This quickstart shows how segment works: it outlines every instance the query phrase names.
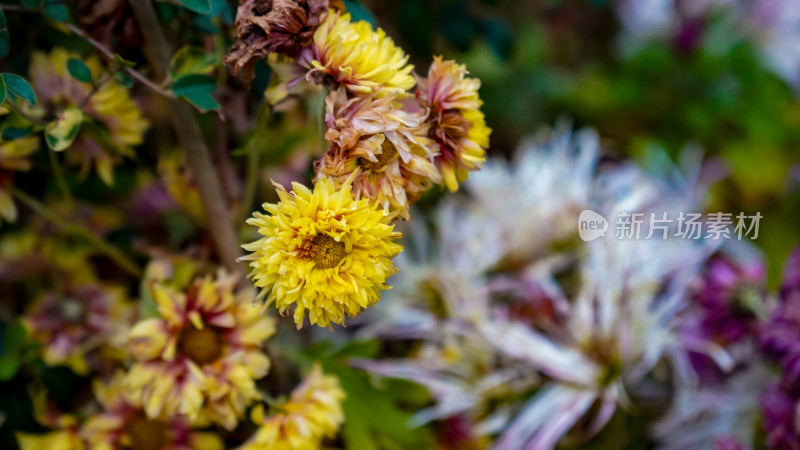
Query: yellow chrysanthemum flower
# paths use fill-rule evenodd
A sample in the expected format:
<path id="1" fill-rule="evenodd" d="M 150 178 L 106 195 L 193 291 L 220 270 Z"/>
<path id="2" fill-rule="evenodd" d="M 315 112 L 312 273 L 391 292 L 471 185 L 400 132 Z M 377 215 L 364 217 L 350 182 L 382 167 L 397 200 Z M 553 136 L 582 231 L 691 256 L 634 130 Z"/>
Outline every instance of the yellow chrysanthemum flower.
<path id="1" fill-rule="evenodd" d="M 106 384 L 96 379 L 93 388 L 95 397 L 102 408 L 102 412 L 89 417 L 81 428 L 81 436 L 92 450 L 141 449 L 182 450 L 222 450 L 224 445 L 220 438 L 213 433 L 201 432 L 192 429 L 189 420 L 183 416 L 174 416 L 162 419 L 152 419 L 147 417 L 142 410 L 141 406 L 130 403 L 124 394 L 124 373 L 118 370 Z"/>
<path id="2" fill-rule="evenodd" d="M 260 426 L 254 436 L 239 450 L 316 450 L 321 448 L 322 439 L 335 436 L 344 419 L 341 404 L 345 396 L 336 377 L 323 374 L 319 366 L 315 365 L 314 369 L 298 388 L 293 391 L 289 400 L 278 408 L 274 415 L 265 416 L 263 405 L 257 405 L 252 414 L 253 421 Z"/>
<path id="3" fill-rule="evenodd" d="M 234 292 L 236 278 L 220 274 L 216 280 L 210 277 L 197 280 L 183 293 L 158 283 L 153 286 L 152 292 L 160 317 L 141 321 L 130 331 L 129 348 L 137 361 L 127 374 L 125 384 L 130 401 L 142 405 L 147 417 L 152 419 L 172 416 L 176 414 L 186 415 L 192 420 L 209 420 L 233 430 L 249 404 L 260 397 L 255 385 L 256 380 L 266 375 L 270 361 L 260 348 L 265 340 L 274 333 L 274 321 L 260 314 L 260 309 L 254 305 L 255 293 L 249 289 Z"/>
<path id="4" fill-rule="evenodd" d="M 67 159 L 81 166 L 85 174 L 93 165 L 102 180 L 109 185 L 113 183 L 113 164 L 123 156 L 130 156 L 134 154 L 132 147 L 141 144 L 149 124 L 136 103 L 132 100 L 128 89 L 112 78 L 105 81 L 95 91 L 90 83 L 82 83 L 71 76 L 67 69 L 67 61 L 72 58 L 81 59 L 79 55 L 60 48 L 55 48 L 48 54 L 36 52 L 31 56 L 30 77 L 39 101 L 33 115 L 53 115 L 79 109 L 83 116 L 83 122 L 77 136 L 67 152 Z M 84 60 L 94 79 L 100 81 L 104 72 L 103 67 L 97 57 L 91 56 Z"/>
<path id="5" fill-rule="evenodd" d="M 435 162 L 449 191 L 457 191 L 459 182 L 466 180 L 469 171 L 479 169 L 485 160 L 491 131 L 486 125 L 484 115 L 480 110 L 482 103 L 478 94 L 481 80 L 465 77 L 469 73 L 464 66 L 451 61 L 442 61 L 442 57 L 436 57 L 429 70 L 427 79 L 418 78 L 419 87 L 416 96 L 423 106 L 429 109 L 429 121 L 432 128 L 432 133 L 440 147 L 440 153 Z"/>
<path id="6" fill-rule="evenodd" d="M 6 141 L 0 141 L 0 224 L 4 220 L 12 223 L 16 221 L 17 214 L 17 210 L 9 190 L 13 180 L 14 172 L 30 170 L 31 162 L 28 157 L 39 148 L 39 140 L 38 136 L 27 136 L 18 139 Z"/>
<path id="7" fill-rule="evenodd" d="M 91 448 L 85 444 L 78 433 L 77 421 L 64 429 L 41 434 L 37 434 L 20 432 L 16 433 L 17 441 L 21 450 L 85 450 Z"/>
<path id="8" fill-rule="evenodd" d="M 263 207 L 270 215 L 257 212 L 246 222 L 258 228 L 258 232 L 265 237 L 242 247 L 253 253 L 243 258 L 250 261 L 255 285 L 263 289 L 261 296 L 268 295 L 266 305 L 274 302 L 283 315 L 291 305 L 296 304 L 294 319 L 298 329 L 302 327 L 306 310 L 311 324 L 329 327 L 331 322 L 343 325 L 346 314 L 352 317 L 379 300 L 380 290 L 389 288 L 384 281 L 396 271 L 390 259 L 403 249 L 393 241 L 401 237 L 390 223 L 394 215 L 365 199 L 354 201 L 349 184 L 337 190 L 330 177 L 318 180 L 313 191 L 298 183 L 293 183 L 293 193 L 288 193 L 282 186 L 277 186 L 280 202 L 275 204 L 264 203 Z"/>
<path id="9" fill-rule="evenodd" d="M 307 77 L 319 81 L 344 85 L 351 93 L 366 94 L 377 90 L 379 95 L 404 92 L 413 88 L 415 81 L 411 73 L 413 66 L 407 64 L 408 56 L 380 29 L 374 30 L 370 24 L 364 21 L 351 22 L 349 13 L 342 15 L 334 10 L 330 10 L 325 20 L 314 33 L 312 44 L 303 51 L 298 60 L 300 64 L 309 70 Z"/>
<path id="10" fill-rule="evenodd" d="M 344 90 L 330 93 L 327 102 L 326 122 L 328 129 L 325 137 L 333 145 L 315 165 L 317 178 L 330 177 L 339 185 L 352 182 L 352 191 L 356 199 L 364 197 L 372 199 L 386 209 L 398 213 L 401 218 L 408 219 L 408 206 L 418 200 L 434 183 L 441 183 L 441 178 L 433 162 L 439 150 L 434 141 L 427 136 L 428 132 L 424 111 L 413 113 L 405 111 L 397 101 L 396 96 L 391 95 L 376 99 L 371 96 L 348 98 Z"/>

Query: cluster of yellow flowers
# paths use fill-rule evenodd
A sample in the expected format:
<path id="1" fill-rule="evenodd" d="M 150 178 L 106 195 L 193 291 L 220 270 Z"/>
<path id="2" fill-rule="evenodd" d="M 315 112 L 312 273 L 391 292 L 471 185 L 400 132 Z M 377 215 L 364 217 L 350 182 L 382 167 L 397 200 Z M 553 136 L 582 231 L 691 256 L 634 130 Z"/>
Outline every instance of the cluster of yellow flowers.
<path id="1" fill-rule="evenodd" d="M 220 436 L 203 430 L 213 424 L 232 431 L 244 419 L 247 409 L 254 405 L 253 419 L 260 427 L 243 449 L 317 448 L 324 437 L 334 435 L 343 421 L 341 405 L 344 395 L 335 377 L 325 376 L 317 366 L 283 404 L 275 403 L 273 415 L 265 415 L 256 381 L 267 374 L 270 362 L 263 348 L 264 342 L 275 332 L 274 321 L 263 314 L 255 304 L 254 289 L 236 289 L 236 277 L 221 272 L 216 278 L 208 277 L 197 279 L 183 290 L 155 280 L 150 290 L 158 315 L 140 320 L 130 330 L 122 349 L 125 354 L 120 365 L 107 376 L 95 379 L 94 392 L 97 408 L 84 419 L 55 412 L 45 404 L 36 405 L 39 422 L 55 430 L 45 434 L 19 434 L 19 441 L 23 450 L 37 450 L 51 446 L 68 450 L 133 448 L 186 450 L 193 449 L 225 449 Z M 97 309 L 91 322 L 98 322 L 103 312 Z"/>
<path id="2" fill-rule="evenodd" d="M 454 192 L 470 171 L 481 168 L 490 133 L 480 109 L 479 80 L 468 77 L 464 66 L 436 57 L 426 77 L 414 76 L 406 54 L 381 29 L 375 30 L 366 21 L 352 22 L 349 14 L 330 8 L 308 42 L 292 59 L 294 70 L 279 69 L 283 73 L 302 73 L 303 79 L 329 88 L 325 115 L 327 151 L 315 164 L 314 190 L 295 183 L 291 193 L 278 185 L 279 203 L 262 205 L 268 214 L 257 212 L 248 222 L 264 237 L 245 246 L 252 270 L 251 276 L 269 306 L 274 301 L 282 314 L 295 304 L 294 321 L 301 328 L 307 311 L 311 325 L 344 324 L 345 315 L 354 316 L 378 301 L 381 290 L 388 289 L 385 280 L 396 271 L 390 259 L 403 249 L 393 242 L 400 237 L 391 224 L 396 218 L 409 219 L 409 207 L 437 183 Z M 277 15 L 263 31 L 268 35 L 279 28 Z M 246 63 L 235 59 L 234 66 Z M 295 86 L 298 79 L 287 82 Z"/>

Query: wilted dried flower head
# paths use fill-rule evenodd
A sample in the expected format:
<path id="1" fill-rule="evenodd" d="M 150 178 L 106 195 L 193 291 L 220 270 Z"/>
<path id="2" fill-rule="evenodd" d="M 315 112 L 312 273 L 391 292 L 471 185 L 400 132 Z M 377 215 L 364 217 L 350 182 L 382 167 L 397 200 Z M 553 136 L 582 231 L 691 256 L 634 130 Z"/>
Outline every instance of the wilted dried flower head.
<path id="1" fill-rule="evenodd" d="M 133 403 L 142 404 L 147 417 L 152 419 L 179 414 L 188 416 L 192 420 L 210 420 L 232 430 L 242 417 L 247 406 L 259 397 L 254 381 L 266 375 L 270 362 L 260 347 L 274 331 L 274 322 L 253 305 L 254 293 L 250 289 L 234 292 L 236 278 L 221 274 L 215 279 L 210 277 L 196 280 L 184 293 L 158 283 L 153 286 L 152 292 L 160 317 L 141 321 L 131 329 L 129 347 L 137 361 L 128 373 L 125 382 L 127 393 Z"/>
<path id="2" fill-rule="evenodd" d="M 366 197 L 375 200 L 382 208 L 398 212 L 401 218 L 408 218 L 408 207 L 435 183 L 441 182 L 441 178 L 433 163 L 437 150 L 433 141 L 427 137 L 428 128 L 424 121 L 425 112 L 410 113 L 403 109 L 395 94 L 376 99 L 372 96 L 348 98 L 343 88 L 327 97 L 326 123 L 328 127 L 326 138 L 332 145 L 328 152 L 315 165 L 317 178 L 330 177 L 340 186 L 351 183 L 353 195 L 358 199 Z"/>
<path id="3" fill-rule="evenodd" d="M 314 450 L 320 448 L 323 438 L 334 436 L 344 420 L 341 404 L 345 396 L 336 377 L 323 374 L 318 364 L 302 383 L 292 393 L 289 401 L 279 406 L 276 414 L 265 417 L 264 408 L 260 404 L 253 412 L 253 421 L 261 426 L 256 433 L 240 450 L 268 449 L 273 450 Z"/>
<path id="4" fill-rule="evenodd" d="M 246 0 L 239 5 L 235 25 L 235 41 L 224 60 L 234 73 L 241 71 L 244 79 L 249 82 L 253 77 L 253 64 L 256 59 L 274 52 L 282 53 L 291 56 L 296 56 L 302 48 L 309 44 L 314 33 L 327 14 L 330 7 L 339 7 L 339 0 Z"/>
<path id="5" fill-rule="evenodd" d="M 365 21 L 351 22 L 350 15 L 331 11 L 325 20 L 315 32 L 312 45 L 302 51 L 298 62 L 309 71 L 307 77 L 326 83 L 344 86 L 350 91 L 357 94 L 368 94 L 375 91 L 377 96 L 408 91 L 416 83 L 410 74 L 414 67 L 407 64 L 408 56 L 386 34 L 382 29 L 373 30 L 372 26 Z"/>
<path id="6" fill-rule="evenodd" d="M 390 224 L 393 215 L 364 199 L 354 201 L 349 185 L 338 189 L 330 178 L 323 178 L 316 183 L 313 191 L 298 183 L 293 183 L 293 192 L 289 193 L 281 185 L 276 188 L 281 201 L 277 204 L 264 203 L 263 207 L 270 215 L 255 212 L 247 223 L 256 227 L 263 238 L 242 247 L 253 253 L 243 258 L 250 261 L 251 274 L 256 286 L 263 289 L 260 296 L 267 296 L 267 304 L 275 302 L 282 315 L 295 304 L 294 320 L 298 328 L 302 327 L 306 310 L 312 325 L 329 326 L 331 322 L 343 324 L 345 315 L 354 316 L 379 300 L 380 290 L 389 288 L 384 281 L 396 271 L 391 259 L 403 249 L 393 241 L 401 237 Z"/>
<path id="7" fill-rule="evenodd" d="M 469 73 L 464 66 L 451 61 L 443 61 L 441 57 L 436 57 L 429 70 L 427 79 L 418 77 L 417 97 L 422 105 L 430 110 L 428 120 L 431 125 L 431 136 L 435 138 L 441 150 L 436 162 L 446 185 L 451 191 L 457 191 L 458 183 L 467 179 L 468 171 L 479 169 L 485 159 L 485 149 L 488 148 L 491 129 L 486 126 L 484 116 L 480 109 L 482 102 L 478 95 L 481 80 L 465 77 Z"/>

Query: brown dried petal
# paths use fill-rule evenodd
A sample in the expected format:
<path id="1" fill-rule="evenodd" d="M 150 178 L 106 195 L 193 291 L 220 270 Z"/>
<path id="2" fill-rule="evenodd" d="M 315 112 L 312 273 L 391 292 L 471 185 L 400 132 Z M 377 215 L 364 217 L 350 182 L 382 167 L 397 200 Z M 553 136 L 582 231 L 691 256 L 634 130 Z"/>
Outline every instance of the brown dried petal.
<path id="1" fill-rule="evenodd" d="M 241 71 L 243 77 L 248 83 L 253 77 L 253 63 L 257 58 L 276 51 L 291 56 L 296 56 L 303 47 L 309 44 L 315 31 L 324 19 L 329 8 L 341 9 L 341 2 L 337 0 L 245 0 L 238 8 L 235 24 L 235 41 L 225 58 L 225 62 L 235 74 Z"/>

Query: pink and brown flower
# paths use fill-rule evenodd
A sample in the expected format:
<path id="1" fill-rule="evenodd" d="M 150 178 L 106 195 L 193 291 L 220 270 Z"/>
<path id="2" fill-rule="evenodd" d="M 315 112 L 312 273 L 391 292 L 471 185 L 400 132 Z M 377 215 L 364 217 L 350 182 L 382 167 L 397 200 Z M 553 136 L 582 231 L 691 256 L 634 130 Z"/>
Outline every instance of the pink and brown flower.
<path id="1" fill-rule="evenodd" d="M 481 80 L 467 77 L 468 72 L 464 66 L 452 61 L 443 61 L 441 57 L 435 57 L 426 78 L 417 77 L 417 99 L 429 112 L 430 135 L 439 145 L 440 153 L 436 160 L 436 165 L 442 175 L 445 185 L 452 191 L 456 191 L 459 183 L 468 178 L 468 172 L 479 169 L 485 160 L 485 151 L 488 147 L 491 129 L 486 126 L 484 115 L 480 110 L 482 103 L 478 94 Z"/>
<path id="2" fill-rule="evenodd" d="M 261 349 L 265 340 L 274 333 L 274 323 L 272 319 L 261 314 L 261 309 L 254 304 L 255 292 L 246 288 L 235 293 L 235 277 L 220 274 L 216 279 L 209 277 L 196 280 L 184 293 L 158 283 L 153 285 L 152 292 L 160 317 L 144 320 L 135 325 L 130 334 L 129 347 L 137 361 L 128 373 L 125 383 L 130 400 L 135 403 L 141 403 L 147 417 L 153 419 L 179 414 L 187 416 L 191 420 L 209 420 L 232 430 L 244 415 L 246 407 L 260 396 L 255 385 L 256 380 L 266 375 L 270 361 Z"/>
<path id="3" fill-rule="evenodd" d="M 89 417 L 81 428 L 81 437 L 95 450 L 113 450 L 122 448 L 172 450 L 220 450 L 225 447 L 219 437 L 211 433 L 195 431 L 186 416 L 174 416 L 162 419 L 149 418 L 139 405 L 130 402 L 124 394 L 124 373 L 120 371 L 115 373 L 107 383 L 96 380 L 93 387 L 95 397 L 102 408 L 102 412 Z"/>
<path id="4" fill-rule="evenodd" d="M 43 344 L 43 358 L 48 365 L 66 365 L 79 374 L 85 375 L 93 368 L 98 368 L 102 359 L 111 359 L 125 357 L 121 346 L 126 325 L 133 312 L 131 306 L 122 300 L 122 295 L 118 290 L 93 284 L 87 284 L 74 287 L 69 287 L 60 293 L 46 293 L 33 306 L 25 321 L 31 335 Z"/>
<path id="5" fill-rule="evenodd" d="M 356 199 L 367 198 L 374 200 L 383 208 L 397 213 L 404 218 L 408 218 L 408 206 L 418 200 L 434 183 L 441 182 L 441 178 L 433 162 L 437 154 L 434 141 L 427 137 L 428 129 L 423 111 L 412 113 L 405 110 L 393 94 L 382 97 L 348 97 L 343 88 L 327 97 L 326 123 L 328 127 L 326 138 L 331 144 L 331 148 L 315 166 L 317 178 L 330 177 L 340 186 L 352 182 L 352 191 Z"/>

